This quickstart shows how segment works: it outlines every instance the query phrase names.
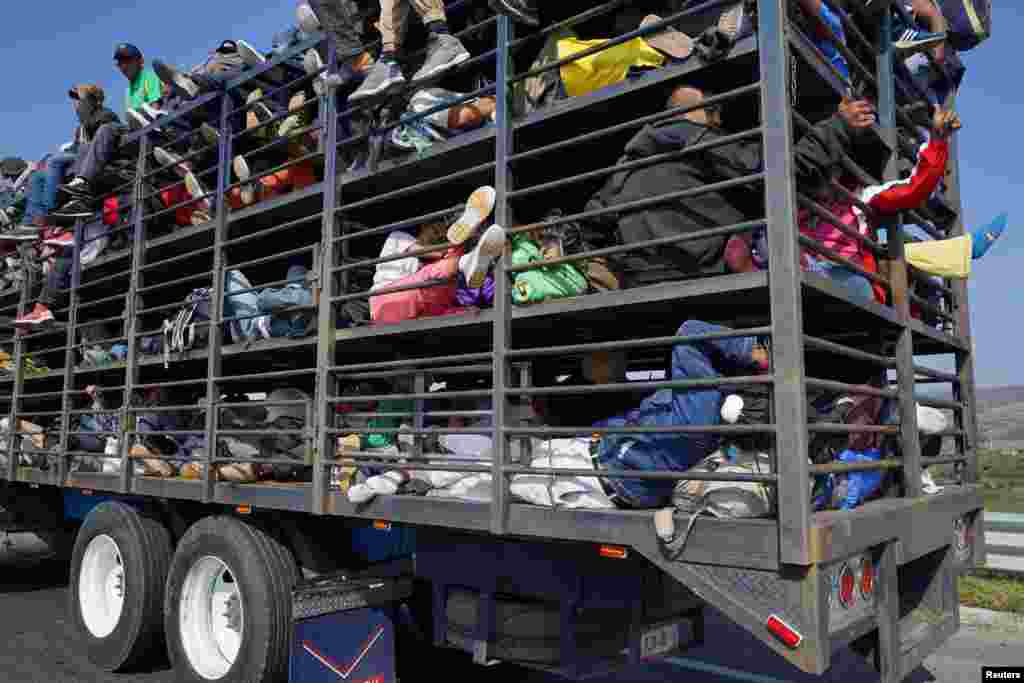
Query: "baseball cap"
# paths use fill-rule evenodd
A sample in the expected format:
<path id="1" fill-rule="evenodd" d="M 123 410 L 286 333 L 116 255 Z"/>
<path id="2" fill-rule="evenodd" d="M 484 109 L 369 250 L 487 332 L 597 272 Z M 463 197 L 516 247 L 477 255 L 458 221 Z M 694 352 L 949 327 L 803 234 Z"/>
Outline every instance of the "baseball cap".
<path id="1" fill-rule="evenodd" d="M 138 47 L 128 43 L 120 43 L 115 50 L 114 57 L 115 60 L 137 59 L 144 57 L 141 51 Z"/>
<path id="2" fill-rule="evenodd" d="M 234 53 L 238 51 L 238 47 L 236 41 L 232 40 L 224 40 L 216 50 L 216 52 L 224 54 Z"/>

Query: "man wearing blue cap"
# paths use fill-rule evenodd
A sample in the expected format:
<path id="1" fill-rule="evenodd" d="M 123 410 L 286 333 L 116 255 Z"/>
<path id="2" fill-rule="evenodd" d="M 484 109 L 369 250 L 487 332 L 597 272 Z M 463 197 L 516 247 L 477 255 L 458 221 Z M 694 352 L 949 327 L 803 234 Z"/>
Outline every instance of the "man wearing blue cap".
<path id="1" fill-rule="evenodd" d="M 114 55 L 114 60 L 117 67 L 129 82 L 126 98 L 126 111 L 139 109 L 144 104 L 149 104 L 160 100 L 163 96 L 163 84 L 153 69 L 146 66 L 144 56 L 136 46 L 126 43 L 117 45 Z"/>

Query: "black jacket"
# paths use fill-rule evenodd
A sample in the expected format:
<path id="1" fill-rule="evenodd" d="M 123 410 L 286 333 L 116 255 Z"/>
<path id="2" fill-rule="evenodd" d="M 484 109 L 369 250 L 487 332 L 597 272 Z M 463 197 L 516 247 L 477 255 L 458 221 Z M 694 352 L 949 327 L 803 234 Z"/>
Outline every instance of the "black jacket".
<path id="1" fill-rule="evenodd" d="M 110 123 L 120 124 L 120 119 L 114 112 L 103 105 L 100 92 L 92 86 L 80 86 L 76 89 L 79 95 L 78 117 L 81 125 L 76 129 L 73 140 L 77 144 L 85 144 L 91 142 L 102 125 Z"/>
<path id="2" fill-rule="evenodd" d="M 614 173 L 586 206 L 589 211 L 701 187 L 710 184 L 759 172 L 762 167 L 761 143 L 756 137 L 646 166 Z M 593 220 L 609 231 L 617 231 L 620 243 L 627 244 L 667 237 L 743 222 L 751 217 L 739 207 L 750 201 L 755 208 L 763 204 L 763 193 L 758 184 L 752 188 L 710 192 L 652 207 L 604 215 Z M 723 254 L 727 237 L 714 237 L 632 252 L 620 263 L 629 284 L 636 285 L 659 281 L 725 273 Z M 679 118 L 642 129 L 627 145 L 619 165 L 652 156 L 675 152 L 722 137 L 722 133 Z"/>

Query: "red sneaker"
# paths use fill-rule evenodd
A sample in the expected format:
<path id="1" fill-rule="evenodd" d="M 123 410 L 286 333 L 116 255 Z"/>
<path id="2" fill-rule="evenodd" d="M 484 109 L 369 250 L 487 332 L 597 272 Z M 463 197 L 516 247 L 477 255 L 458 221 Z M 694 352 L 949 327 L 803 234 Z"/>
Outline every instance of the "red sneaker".
<path id="1" fill-rule="evenodd" d="M 47 306 L 37 303 L 34 308 L 30 312 L 16 318 L 15 323 L 16 326 L 38 326 L 55 320 L 54 316 Z"/>
<path id="2" fill-rule="evenodd" d="M 72 232 L 68 231 L 62 231 L 49 236 L 42 241 L 45 245 L 57 248 L 73 248 L 74 244 L 74 236 Z"/>

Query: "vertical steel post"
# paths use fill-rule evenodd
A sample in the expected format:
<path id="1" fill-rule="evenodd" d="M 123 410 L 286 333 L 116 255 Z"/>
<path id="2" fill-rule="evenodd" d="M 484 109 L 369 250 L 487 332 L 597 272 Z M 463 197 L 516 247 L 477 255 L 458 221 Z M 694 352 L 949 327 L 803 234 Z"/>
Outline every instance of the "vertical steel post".
<path id="1" fill-rule="evenodd" d="M 77 323 L 78 290 L 81 278 L 81 262 L 80 257 L 84 233 L 82 221 L 77 221 L 74 228 L 74 243 L 72 251 L 72 270 L 68 298 L 68 324 L 67 322 L 63 391 L 61 399 L 61 410 L 57 467 L 59 484 L 64 484 L 70 466 L 66 455 L 68 448 L 70 425 L 70 411 L 74 407 L 73 394 L 74 380 L 76 327 Z"/>
<path id="2" fill-rule="evenodd" d="M 965 436 L 956 438 L 958 452 L 968 456 L 962 474 L 964 484 L 977 484 L 979 480 L 978 453 L 981 445 L 978 430 L 976 410 L 975 381 L 973 364 L 974 346 L 971 328 L 967 280 L 955 279 L 951 282 L 953 290 L 953 310 L 956 316 L 955 336 L 967 345 L 967 349 L 955 351 L 956 371 L 959 382 L 954 387 L 954 398 L 963 405 L 960 417 L 956 422 L 958 428 L 965 432 Z M 950 139 L 951 153 L 947 168 L 947 199 L 957 210 L 957 219 L 950 232 L 951 236 L 962 236 L 965 232 L 960 191 L 959 150 L 959 137 L 954 134 Z"/>
<path id="3" fill-rule="evenodd" d="M 130 429 L 134 430 L 136 425 L 135 414 L 128 411 L 131 406 L 135 385 L 139 383 L 140 374 L 139 361 L 139 342 L 136 338 L 139 328 L 136 312 L 144 307 L 140 300 L 139 290 L 143 287 L 141 266 L 145 260 L 146 246 L 146 223 L 145 210 L 142 198 L 144 194 L 143 178 L 147 172 L 150 143 L 149 135 L 143 135 L 140 140 L 133 213 L 133 238 L 131 250 L 129 293 L 126 299 L 126 321 L 125 325 L 128 348 L 121 426 L 119 438 L 119 451 L 121 455 L 121 467 L 120 472 L 121 490 L 129 493 L 132 489 L 132 480 L 134 473 L 134 463 L 130 457 L 131 441 L 124 432 Z"/>
<path id="4" fill-rule="evenodd" d="M 779 542 L 781 563 L 809 565 L 810 507 L 807 417 L 805 386 L 802 309 L 794 170 L 792 151 L 793 138 L 790 95 L 790 54 L 788 40 L 786 0 L 759 0 L 759 48 L 764 146 L 765 185 L 770 266 L 769 270 L 772 328 L 772 365 L 774 376 L 774 407 L 777 427 L 776 448 L 781 455 L 778 461 Z"/>
<path id="5" fill-rule="evenodd" d="M 901 680 L 900 672 L 902 657 L 899 628 L 900 611 L 899 606 L 899 591 L 898 568 L 899 551 L 898 540 L 885 544 L 879 562 L 876 583 L 876 602 L 878 613 L 878 646 L 875 653 L 875 665 L 880 675 L 881 681 L 888 682 Z"/>
<path id="6" fill-rule="evenodd" d="M 506 412 L 508 401 L 505 391 L 510 384 L 507 350 L 510 342 L 511 324 L 510 296 L 508 278 L 505 272 L 509 257 L 507 247 L 495 268 L 493 355 L 493 425 L 494 431 L 492 473 L 493 497 L 491 507 L 491 534 L 502 535 L 507 531 L 508 505 L 507 483 L 504 471 L 509 451 L 506 435 Z M 513 189 L 509 159 L 513 147 L 513 125 L 509 87 L 509 72 L 511 65 L 510 43 L 513 37 L 512 21 L 504 14 L 499 14 L 497 24 L 496 86 L 495 181 L 496 196 L 495 221 L 508 228 L 511 215 L 507 195 Z"/>
<path id="7" fill-rule="evenodd" d="M 20 451 L 21 439 L 17 436 L 19 405 L 24 388 L 24 342 L 15 327 L 13 350 L 14 377 L 11 392 L 11 404 L 7 434 L 8 440 L 8 480 L 17 482 L 18 465 L 20 458 Z M 21 292 L 21 299 L 18 306 L 17 316 L 23 315 L 32 301 L 31 296 L 35 280 L 35 275 L 27 266 L 25 258 L 22 254 L 22 260 L 24 277 L 22 281 Z"/>
<path id="8" fill-rule="evenodd" d="M 892 288 L 892 304 L 898 315 L 900 328 L 895 353 L 899 401 L 901 447 L 907 495 L 914 498 L 921 495 L 921 479 L 920 442 L 916 417 L 914 357 L 912 332 L 909 326 L 911 321 L 909 292 L 910 288 L 906 262 L 901 218 L 889 225 L 887 235 L 890 260 L 890 281 Z M 892 17 L 890 12 L 883 12 L 879 32 L 879 52 L 877 60 L 877 75 L 879 86 L 878 111 L 879 126 L 885 140 L 894 150 L 898 148 L 896 121 L 896 98 L 894 64 L 895 51 L 892 42 Z M 895 153 L 885 171 L 885 181 L 897 177 Z"/>
<path id="9" fill-rule="evenodd" d="M 232 132 L 229 120 L 232 102 L 226 91 L 221 97 L 220 128 L 220 143 L 218 159 L 217 188 L 217 209 L 213 252 L 212 277 L 209 310 L 211 323 L 223 319 L 225 286 L 225 260 L 223 244 L 227 236 L 230 210 L 226 197 L 230 178 L 232 139 Z M 216 478 L 213 461 L 218 452 L 218 443 L 220 384 L 218 380 L 222 366 L 223 324 L 211 324 L 208 338 L 208 366 L 206 384 L 207 411 L 205 424 L 206 438 L 206 465 L 203 472 L 203 501 L 207 503 L 214 501 Z"/>
<path id="10" fill-rule="evenodd" d="M 324 165 L 322 230 L 320 268 L 317 286 L 319 290 L 317 357 L 317 378 L 315 395 L 318 439 L 314 456 L 312 513 L 324 515 L 327 511 L 327 498 L 331 479 L 327 464 L 335 459 L 335 436 L 327 431 L 333 428 L 334 410 L 327 400 L 334 394 L 335 378 L 330 369 L 334 364 L 336 340 L 336 318 L 331 300 L 335 293 L 333 285 L 335 278 L 331 270 L 337 263 L 335 248 L 335 215 L 338 199 L 337 158 L 337 102 L 336 89 L 329 86 L 327 98 L 321 102 L 321 118 L 325 127 L 321 134 L 324 144 Z M 338 69 L 336 47 L 334 41 L 328 41 L 329 71 L 333 75 Z"/>

